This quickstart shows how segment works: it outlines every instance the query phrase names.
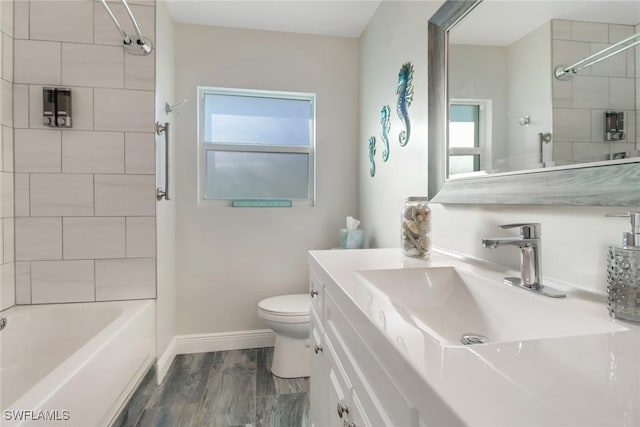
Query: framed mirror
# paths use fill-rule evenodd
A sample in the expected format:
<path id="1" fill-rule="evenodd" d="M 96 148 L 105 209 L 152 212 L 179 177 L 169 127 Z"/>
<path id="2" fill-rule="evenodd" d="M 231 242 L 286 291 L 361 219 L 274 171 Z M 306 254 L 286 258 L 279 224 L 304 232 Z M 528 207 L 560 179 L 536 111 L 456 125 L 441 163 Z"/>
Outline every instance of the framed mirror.
<path id="1" fill-rule="evenodd" d="M 429 21 L 429 161 L 429 199 L 438 203 L 474 203 L 626 206 L 640 206 L 640 115 L 639 111 L 640 57 L 640 3 L 627 1 L 557 2 L 552 1 L 524 2 L 467 0 L 463 1 L 448 0 Z"/>

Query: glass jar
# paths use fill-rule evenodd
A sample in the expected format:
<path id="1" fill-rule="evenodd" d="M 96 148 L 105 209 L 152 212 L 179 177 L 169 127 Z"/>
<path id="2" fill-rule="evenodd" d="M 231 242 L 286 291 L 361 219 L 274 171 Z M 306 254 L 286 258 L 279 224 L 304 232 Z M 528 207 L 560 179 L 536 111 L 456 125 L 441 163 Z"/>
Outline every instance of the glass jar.
<path id="1" fill-rule="evenodd" d="M 431 212 L 428 206 L 426 197 L 408 197 L 405 201 L 401 217 L 401 245 L 402 253 L 407 256 L 426 258 L 430 256 L 431 250 Z"/>

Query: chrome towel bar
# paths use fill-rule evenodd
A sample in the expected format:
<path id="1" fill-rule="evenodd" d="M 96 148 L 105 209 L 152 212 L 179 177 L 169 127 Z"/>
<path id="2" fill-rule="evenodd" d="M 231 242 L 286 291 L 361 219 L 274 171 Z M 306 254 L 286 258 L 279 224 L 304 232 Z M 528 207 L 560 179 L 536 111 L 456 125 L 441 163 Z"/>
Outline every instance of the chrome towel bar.
<path id="1" fill-rule="evenodd" d="M 164 125 L 159 122 L 156 122 L 156 131 L 157 135 L 162 135 L 164 132 L 165 140 L 165 171 L 164 178 L 165 182 L 164 189 L 162 187 L 158 187 L 156 191 L 156 197 L 159 202 L 163 199 L 169 201 L 169 154 L 170 146 L 169 142 L 170 138 L 170 123 L 165 121 Z"/>

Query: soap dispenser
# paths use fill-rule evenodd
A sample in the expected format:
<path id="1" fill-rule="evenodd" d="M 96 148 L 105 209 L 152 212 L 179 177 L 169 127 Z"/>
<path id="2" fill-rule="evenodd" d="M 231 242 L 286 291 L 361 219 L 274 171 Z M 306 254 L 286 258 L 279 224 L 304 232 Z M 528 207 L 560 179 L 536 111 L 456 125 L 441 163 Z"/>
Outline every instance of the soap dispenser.
<path id="1" fill-rule="evenodd" d="M 608 308 L 611 317 L 640 323 L 640 212 L 631 212 L 618 214 L 608 214 L 607 217 L 626 217 L 630 219 L 631 231 L 623 233 L 622 246 L 609 246 L 607 274 Z"/>

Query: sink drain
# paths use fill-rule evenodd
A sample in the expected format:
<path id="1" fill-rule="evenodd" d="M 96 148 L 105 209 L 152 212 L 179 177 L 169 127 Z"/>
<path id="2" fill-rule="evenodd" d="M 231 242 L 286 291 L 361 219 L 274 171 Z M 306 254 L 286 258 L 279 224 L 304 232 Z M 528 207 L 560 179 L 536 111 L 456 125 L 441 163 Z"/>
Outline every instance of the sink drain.
<path id="1" fill-rule="evenodd" d="M 490 340 L 488 338 L 482 335 L 478 334 L 464 334 L 461 339 L 461 343 L 464 345 L 487 344 Z"/>

